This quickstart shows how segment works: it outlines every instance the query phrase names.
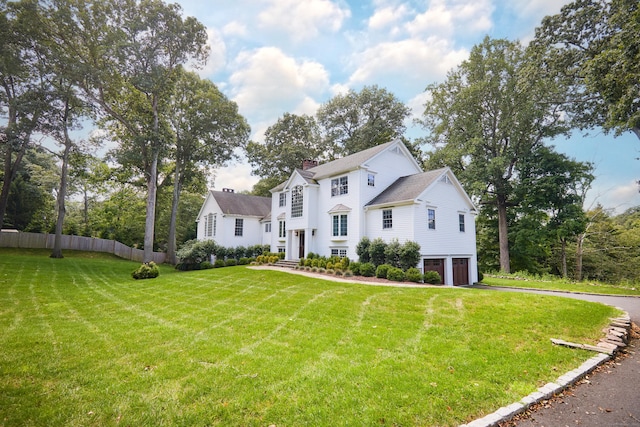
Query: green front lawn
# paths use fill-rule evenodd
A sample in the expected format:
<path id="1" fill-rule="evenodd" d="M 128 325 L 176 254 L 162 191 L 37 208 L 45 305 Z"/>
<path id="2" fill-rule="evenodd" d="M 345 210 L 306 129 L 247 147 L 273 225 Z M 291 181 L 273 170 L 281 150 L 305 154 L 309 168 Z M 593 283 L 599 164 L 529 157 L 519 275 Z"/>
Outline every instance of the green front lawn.
<path id="1" fill-rule="evenodd" d="M 486 275 L 481 283 L 492 286 L 535 289 L 568 292 L 574 292 L 609 295 L 619 295 L 640 296 L 640 286 L 622 285 L 618 286 L 591 282 L 575 282 L 559 279 L 554 279 L 546 280 L 534 278 L 512 277 L 498 277 Z"/>
<path id="2" fill-rule="evenodd" d="M 0 250 L 0 426 L 215 425 L 223 426 L 458 425 L 484 415 L 517 400 L 582 363 L 594 354 L 551 345 L 550 337 L 584 343 L 595 342 L 615 310 L 602 305 L 554 297 L 462 289 L 385 287 L 333 282 L 280 272 L 236 267 L 179 273 L 163 265 L 159 279 L 135 281 L 129 275 L 139 264 L 104 256 L 67 253 L 63 260 L 48 259 L 48 252 Z"/>

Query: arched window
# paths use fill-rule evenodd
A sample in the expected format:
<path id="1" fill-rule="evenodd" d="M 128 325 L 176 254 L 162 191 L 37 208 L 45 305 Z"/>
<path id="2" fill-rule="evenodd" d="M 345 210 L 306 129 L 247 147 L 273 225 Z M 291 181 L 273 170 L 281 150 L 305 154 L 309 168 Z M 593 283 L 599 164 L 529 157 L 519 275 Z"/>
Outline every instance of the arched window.
<path id="1" fill-rule="evenodd" d="M 291 217 L 294 218 L 298 217 L 302 217 L 303 213 L 303 187 L 299 185 L 292 188 L 291 193 Z"/>

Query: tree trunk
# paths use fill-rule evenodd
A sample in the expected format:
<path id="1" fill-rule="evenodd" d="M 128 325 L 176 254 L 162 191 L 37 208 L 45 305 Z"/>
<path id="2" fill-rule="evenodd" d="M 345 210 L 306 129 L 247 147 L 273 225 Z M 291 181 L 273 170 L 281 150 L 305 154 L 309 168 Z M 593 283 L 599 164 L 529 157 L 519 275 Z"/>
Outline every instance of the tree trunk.
<path id="1" fill-rule="evenodd" d="M 498 195 L 497 200 L 498 222 L 500 265 L 500 269 L 503 273 L 510 274 L 510 262 L 509 249 L 508 234 L 507 211 L 506 197 L 503 195 Z"/>
<path id="2" fill-rule="evenodd" d="M 175 171 L 173 193 L 171 213 L 169 228 L 168 244 L 167 251 L 167 261 L 173 265 L 177 265 L 176 249 L 177 251 L 176 233 L 177 217 L 179 204 L 179 200 L 181 188 L 181 179 L 182 181 L 180 163 L 176 161 L 176 167 Z"/>
<path id="3" fill-rule="evenodd" d="M 154 238 L 155 216 L 156 198 L 157 188 L 157 170 L 159 153 L 155 149 L 154 151 L 147 180 L 147 189 L 146 218 L 145 225 L 144 248 L 144 263 L 150 263 L 153 259 L 153 250 Z"/>
<path id="4" fill-rule="evenodd" d="M 584 251 L 583 246 L 586 233 L 583 233 L 578 236 L 576 251 L 576 265 L 575 278 L 578 282 L 582 280 L 583 256 Z"/>
<path id="5" fill-rule="evenodd" d="M 66 127 L 64 128 L 65 147 L 62 158 L 62 164 L 60 185 L 57 202 L 58 208 L 53 251 L 52 250 L 51 258 L 63 258 L 62 249 L 62 235 L 64 220 L 66 212 L 65 205 L 65 200 L 67 191 L 68 171 L 68 167 L 69 157 L 72 146 Z"/>

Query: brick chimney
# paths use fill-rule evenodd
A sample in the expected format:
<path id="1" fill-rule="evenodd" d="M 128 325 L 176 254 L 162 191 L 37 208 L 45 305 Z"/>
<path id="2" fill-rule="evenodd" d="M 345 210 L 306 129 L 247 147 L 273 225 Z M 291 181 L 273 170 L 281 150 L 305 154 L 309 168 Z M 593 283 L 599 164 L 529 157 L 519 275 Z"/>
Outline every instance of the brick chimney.
<path id="1" fill-rule="evenodd" d="M 318 166 L 318 161 L 316 160 L 304 160 L 303 163 L 303 170 L 305 170 Z"/>

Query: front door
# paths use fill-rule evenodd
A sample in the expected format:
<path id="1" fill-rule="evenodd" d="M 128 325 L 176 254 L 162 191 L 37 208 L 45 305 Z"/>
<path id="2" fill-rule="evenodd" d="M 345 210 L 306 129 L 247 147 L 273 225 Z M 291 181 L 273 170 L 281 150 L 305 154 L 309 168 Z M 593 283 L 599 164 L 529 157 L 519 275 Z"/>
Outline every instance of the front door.
<path id="1" fill-rule="evenodd" d="M 299 234 L 299 258 L 301 259 L 305 257 L 305 231 L 300 229 Z"/>
<path id="2" fill-rule="evenodd" d="M 469 285 L 469 260 L 466 258 L 452 258 L 453 276 L 454 286 L 465 285 Z"/>

